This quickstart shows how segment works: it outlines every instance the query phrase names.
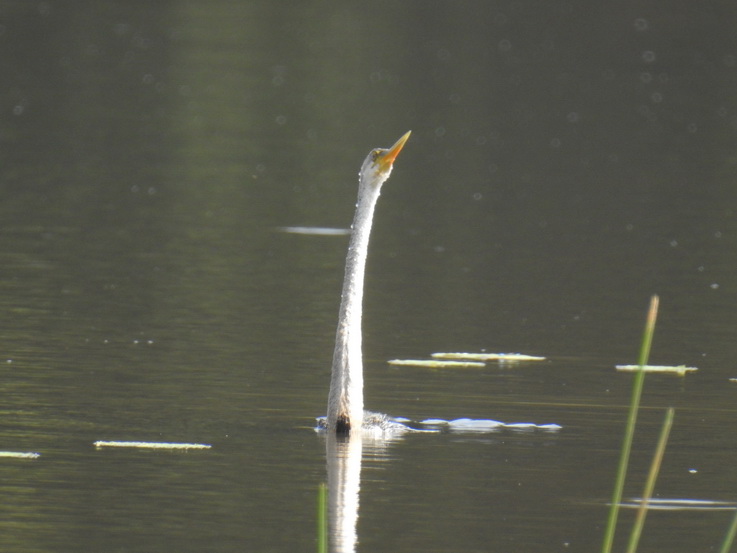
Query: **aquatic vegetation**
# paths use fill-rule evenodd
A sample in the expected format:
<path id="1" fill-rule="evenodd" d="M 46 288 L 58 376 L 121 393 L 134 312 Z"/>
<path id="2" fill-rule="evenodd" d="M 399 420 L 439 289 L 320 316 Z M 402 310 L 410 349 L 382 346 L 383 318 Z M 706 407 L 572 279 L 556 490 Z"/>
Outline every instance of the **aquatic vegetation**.
<path id="1" fill-rule="evenodd" d="M 544 357 L 534 356 L 518 353 L 485 353 L 463 352 L 449 352 L 443 353 L 431 353 L 432 359 L 397 359 L 389 360 L 388 363 L 392 365 L 403 366 L 413 366 L 433 368 L 481 368 L 485 367 L 487 361 L 497 361 L 500 363 L 515 363 L 527 361 L 542 361 L 547 359 Z"/>
<path id="2" fill-rule="evenodd" d="M 0 458 L 9 458 L 32 459 L 36 459 L 40 457 L 40 454 L 35 452 L 24 452 L 4 451 L 0 451 Z"/>
<path id="3" fill-rule="evenodd" d="M 96 441 L 93 445 L 97 448 L 103 448 L 107 447 L 112 448 L 127 448 L 150 449 L 187 450 L 190 449 L 210 449 L 212 446 L 208 444 L 185 443 L 152 442 L 130 441 Z"/>
<path id="4" fill-rule="evenodd" d="M 483 361 L 517 362 L 528 361 L 542 361 L 547 359 L 541 356 L 535 356 L 518 353 L 482 353 L 460 352 L 450 352 L 448 353 L 434 353 L 430 356 L 434 358 L 451 359 L 461 359 Z"/>
<path id="5" fill-rule="evenodd" d="M 278 227 L 277 230 L 285 233 L 309 235 L 328 236 L 338 236 L 349 235 L 352 230 L 343 228 L 321 227 L 290 226 L 289 226 L 285 227 Z"/>
<path id="6" fill-rule="evenodd" d="M 684 509 L 735 510 L 734 503 L 721 501 L 686 499 L 653 499 L 652 496 L 673 422 L 675 410 L 671 407 L 667 409 L 641 498 L 627 503 L 622 503 L 622 494 L 643 386 L 646 372 L 675 374 L 682 376 L 697 369 L 693 367 L 679 366 L 651 366 L 647 364 L 655 328 L 659 301 L 658 296 L 652 296 L 637 364 L 616 366 L 618 370 L 631 371 L 635 373 L 624 439 L 620 452 L 620 457 L 602 549 L 602 553 L 611 553 L 619 509 L 625 507 L 637 508 L 637 512 L 626 549 L 627 553 L 634 553 L 637 549 L 648 511 L 654 509 L 665 510 Z M 730 549 L 737 530 L 737 510 L 723 540 L 720 553 L 727 553 Z"/>
<path id="7" fill-rule="evenodd" d="M 618 467 L 604 539 L 602 546 L 602 553 L 611 553 L 615 530 L 622 498 L 622 494 L 631 451 L 634 433 L 644 381 L 645 372 L 640 370 L 635 373 L 624 439 L 621 447 Z M 656 323 L 659 303 L 658 295 L 653 295 L 650 303 L 638 359 L 638 367 L 647 365 Z"/>
<path id="8" fill-rule="evenodd" d="M 628 372 L 642 371 L 649 373 L 674 374 L 680 376 L 684 376 L 689 372 L 697 371 L 698 369 L 694 367 L 689 367 L 684 365 L 674 366 L 650 365 L 645 365 L 641 366 L 637 365 L 616 365 L 615 368 L 619 371 L 630 371 Z"/>
<path id="9" fill-rule="evenodd" d="M 387 361 L 388 364 L 398 366 L 411 366 L 433 368 L 482 368 L 486 366 L 485 362 L 471 361 L 453 361 L 431 360 L 409 359 L 395 359 Z"/>

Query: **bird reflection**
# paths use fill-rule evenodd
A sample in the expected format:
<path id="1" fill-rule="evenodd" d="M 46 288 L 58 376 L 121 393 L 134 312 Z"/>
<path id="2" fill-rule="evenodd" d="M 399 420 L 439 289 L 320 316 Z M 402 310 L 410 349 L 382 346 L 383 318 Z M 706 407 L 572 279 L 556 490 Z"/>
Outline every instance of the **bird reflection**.
<path id="1" fill-rule="evenodd" d="M 326 442 L 326 447 L 328 478 L 328 498 L 329 530 L 331 550 L 336 553 L 352 553 L 356 551 L 360 482 L 360 478 L 363 443 L 361 432 L 357 432 L 344 436 L 328 432 Z"/>
<path id="2" fill-rule="evenodd" d="M 359 501 L 362 459 L 364 454 L 374 457 L 382 457 L 386 455 L 386 449 L 391 443 L 402 439 L 401 435 L 372 436 L 361 432 L 353 432 L 348 435 L 325 431 L 328 480 L 328 500 L 330 551 L 334 553 L 355 553 L 357 543 L 357 524 L 359 516 Z"/>

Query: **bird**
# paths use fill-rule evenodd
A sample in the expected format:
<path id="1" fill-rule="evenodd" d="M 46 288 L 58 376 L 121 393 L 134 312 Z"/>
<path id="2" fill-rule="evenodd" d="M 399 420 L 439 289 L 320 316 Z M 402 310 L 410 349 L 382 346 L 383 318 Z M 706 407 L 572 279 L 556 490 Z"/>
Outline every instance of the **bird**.
<path id="1" fill-rule="evenodd" d="M 355 430 L 360 431 L 365 427 L 376 427 L 386 430 L 403 425 L 384 415 L 364 411 L 363 389 L 362 328 L 362 305 L 365 268 L 374 211 L 383 184 L 389 178 L 395 160 L 409 138 L 412 131 L 408 131 L 388 149 L 380 148 L 373 149 L 365 159 L 359 172 L 358 195 L 347 254 L 330 382 L 327 416 L 322 422 L 326 429 L 339 435 L 348 435 Z"/>

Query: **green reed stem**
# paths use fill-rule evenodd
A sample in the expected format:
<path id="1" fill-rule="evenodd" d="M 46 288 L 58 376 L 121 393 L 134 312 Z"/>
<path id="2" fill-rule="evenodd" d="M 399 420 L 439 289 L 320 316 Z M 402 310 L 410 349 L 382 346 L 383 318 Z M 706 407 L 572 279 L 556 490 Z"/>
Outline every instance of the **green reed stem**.
<path id="1" fill-rule="evenodd" d="M 616 479 L 601 553 L 611 553 L 614 536 L 630 454 L 644 380 L 645 372 L 643 368 L 648 361 L 657 315 L 659 300 L 658 295 L 653 295 L 651 299 L 639 354 L 638 363 L 640 369 L 635 374 L 625 434 L 622 445 Z"/>
<path id="2" fill-rule="evenodd" d="M 737 532 L 737 509 L 735 509 L 735 513 L 731 523 L 726 534 L 719 553 L 727 553 L 730 551 L 735 535 Z"/>
<path id="3" fill-rule="evenodd" d="M 674 416 L 674 407 L 667 410 L 654 456 L 652 462 L 639 507 L 631 534 L 627 549 L 627 553 L 633 553 L 636 551 L 648 511 L 649 504 L 661 465 L 672 425 Z"/>
<path id="4" fill-rule="evenodd" d="M 327 511 L 327 486 L 324 482 L 319 484 L 317 500 L 318 513 L 317 520 L 317 527 L 318 537 L 317 542 L 318 546 L 317 549 L 318 553 L 327 553 L 328 549 L 328 534 Z"/>

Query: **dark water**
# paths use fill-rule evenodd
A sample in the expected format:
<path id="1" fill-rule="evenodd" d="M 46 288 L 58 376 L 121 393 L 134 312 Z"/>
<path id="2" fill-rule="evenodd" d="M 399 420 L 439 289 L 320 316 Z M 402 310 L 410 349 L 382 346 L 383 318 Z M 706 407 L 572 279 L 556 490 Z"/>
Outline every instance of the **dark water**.
<path id="1" fill-rule="evenodd" d="M 9 1 L 0 5 L 0 315 L 2 379 L 0 450 L 41 452 L 38 460 L 3 459 L 0 547 L 3 551 L 314 551 L 317 489 L 326 478 L 326 441 L 312 431 L 315 416 L 324 414 L 346 236 L 310 236 L 278 232 L 280 226 L 346 227 L 351 221 L 358 166 L 371 147 L 388 145 L 410 128 L 413 132 L 378 205 L 367 273 L 364 321 L 367 407 L 415 419 L 468 417 L 561 424 L 560 433 L 424 434 L 363 448 L 357 530 L 359 551 L 593 551 L 601 543 L 632 379 L 612 366 L 635 361 L 648 298 L 660 294 L 661 310 L 651 361 L 699 367 L 685 379 L 655 375 L 646 385 L 626 497 L 639 496 L 665 406 L 678 408 L 657 491 L 658 496 L 733 501 L 737 495 L 735 376 L 737 181 L 737 13 L 730 2 L 594 6 L 577 2 L 431 2 L 314 4 L 288 7 L 265 2 L 58 3 Z M 640 551 L 712 551 L 726 531 L 731 511 L 651 512 Z M 548 362 L 453 372 L 389 367 L 385 360 L 482 349 L 545 355 Z M 210 443 L 210 451 L 170 452 L 94 450 L 95 440 L 137 440 Z M 633 515 L 624 512 L 621 530 L 628 530 Z"/>

